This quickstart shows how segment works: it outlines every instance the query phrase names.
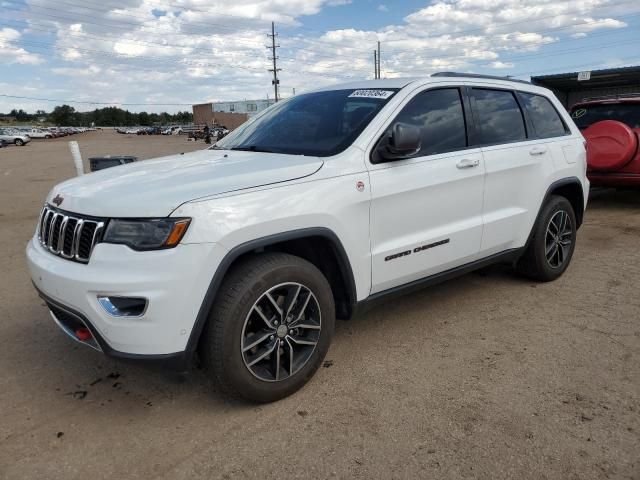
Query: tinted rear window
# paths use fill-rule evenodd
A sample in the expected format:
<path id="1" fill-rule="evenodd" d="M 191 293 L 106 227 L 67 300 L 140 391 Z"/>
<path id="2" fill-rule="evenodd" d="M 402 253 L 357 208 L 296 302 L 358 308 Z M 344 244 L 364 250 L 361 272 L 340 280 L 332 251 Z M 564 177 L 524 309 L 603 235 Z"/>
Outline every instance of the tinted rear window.
<path id="1" fill-rule="evenodd" d="M 474 88 L 472 90 L 475 101 L 475 107 L 479 123 L 480 136 L 482 144 L 498 144 L 526 140 L 526 133 L 524 120 L 519 106 L 512 91 L 481 89 Z"/>
<path id="2" fill-rule="evenodd" d="M 520 93 L 519 95 L 532 123 L 538 137 L 543 138 L 562 136 L 568 133 L 565 125 L 557 111 L 548 99 L 542 96 L 528 93 Z"/>
<path id="3" fill-rule="evenodd" d="M 588 127 L 594 123 L 604 120 L 614 120 L 622 122 L 632 128 L 640 128 L 640 103 L 628 103 L 626 104 L 603 104 L 575 107 L 572 109 L 571 116 L 579 129 L 583 129 Z"/>

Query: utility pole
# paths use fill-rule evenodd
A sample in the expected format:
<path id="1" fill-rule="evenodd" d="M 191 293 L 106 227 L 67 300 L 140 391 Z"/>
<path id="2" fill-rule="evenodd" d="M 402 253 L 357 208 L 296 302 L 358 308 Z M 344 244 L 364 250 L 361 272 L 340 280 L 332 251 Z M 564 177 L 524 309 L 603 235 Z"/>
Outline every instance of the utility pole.
<path id="1" fill-rule="evenodd" d="M 275 32 L 275 25 L 272 21 L 272 27 L 271 34 L 266 36 L 271 37 L 272 41 L 271 46 L 267 46 L 268 49 L 271 49 L 273 56 L 268 59 L 273 61 L 273 68 L 268 70 L 273 73 L 273 78 L 272 83 L 274 87 L 274 94 L 275 102 L 279 101 L 278 92 L 279 82 L 277 74 L 278 71 L 281 71 L 281 69 L 277 68 L 277 61 L 276 48 L 280 48 L 280 45 L 276 45 L 276 39 L 277 35 Z"/>
<path id="2" fill-rule="evenodd" d="M 382 78 L 381 77 L 381 58 L 380 41 L 378 41 L 377 44 L 378 48 L 377 55 L 377 67 L 378 79 Z"/>
<path id="3" fill-rule="evenodd" d="M 378 79 L 378 69 L 377 56 L 377 52 L 374 48 L 373 54 L 374 62 L 374 79 Z"/>

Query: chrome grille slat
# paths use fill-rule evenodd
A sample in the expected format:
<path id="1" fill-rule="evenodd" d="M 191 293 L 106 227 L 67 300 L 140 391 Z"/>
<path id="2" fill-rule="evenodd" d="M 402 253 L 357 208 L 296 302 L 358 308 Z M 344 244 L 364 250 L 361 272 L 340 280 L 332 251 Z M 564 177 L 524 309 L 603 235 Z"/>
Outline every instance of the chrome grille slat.
<path id="1" fill-rule="evenodd" d="M 100 236 L 105 225 L 104 221 L 86 218 L 63 212 L 46 205 L 41 212 L 37 229 L 37 237 L 42 246 L 51 253 L 66 259 L 88 264 L 92 252 L 95 246 L 100 240 Z M 69 238 L 71 247 L 65 251 L 65 244 L 69 245 Z M 86 232 L 85 238 L 82 238 L 83 232 Z"/>
<path id="2" fill-rule="evenodd" d="M 80 245 L 80 241 L 84 224 L 84 219 L 79 219 L 76 225 L 76 228 L 74 234 L 73 247 L 72 251 L 74 252 L 74 256 L 75 260 L 80 260 L 79 253 L 78 255 Z"/>
<path id="3" fill-rule="evenodd" d="M 66 227 L 67 224 L 69 220 L 69 216 L 63 216 L 63 219 L 60 225 L 60 227 L 57 240 L 56 248 L 57 249 L 53 252 L 59 255 L 62 251 L 64 247 L 64 238 Z"/>
<path id="4" fill-rule="evenodd" d="M 53 253 L 55 253 L 54 242 L 56 238 L 56 234 L 55 230 L 57 221 L 57 219 L 62 215 L 58 213 L 54 213 L 50 222 L 49 229 L 47 246 L 49 250 Z"/>

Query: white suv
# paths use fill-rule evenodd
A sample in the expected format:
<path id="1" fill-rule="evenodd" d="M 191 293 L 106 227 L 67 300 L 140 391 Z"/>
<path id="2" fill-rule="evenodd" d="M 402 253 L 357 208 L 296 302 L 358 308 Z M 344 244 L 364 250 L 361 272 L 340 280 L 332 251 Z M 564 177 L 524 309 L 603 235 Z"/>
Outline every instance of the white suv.
<path id="1" fill-rule="evenodd" d="M 569 265 L 588 197 L 584 138 L 551 92 L 524 82 L 462 74 L 441 73 L 419 80 L 394 79 L 361 82 L 330 87 L 281 101 L 241 126 L 209 150 L 120 166 L 66 181 L 51 190 L 27 254 L 33 281 L 60 327 L 73 338 L 113 357 L 156 361 L 186 370 L 196 352 L 217 383 L 229 394 L 261 403 L 292 394 L 311 378 L 328 350 L 336 317 L 346 319 L 372 300 L 419 286 L 431 284 L 495 262 L 506 262 L 534 280 L 549 281 L 558 278 Z"/>

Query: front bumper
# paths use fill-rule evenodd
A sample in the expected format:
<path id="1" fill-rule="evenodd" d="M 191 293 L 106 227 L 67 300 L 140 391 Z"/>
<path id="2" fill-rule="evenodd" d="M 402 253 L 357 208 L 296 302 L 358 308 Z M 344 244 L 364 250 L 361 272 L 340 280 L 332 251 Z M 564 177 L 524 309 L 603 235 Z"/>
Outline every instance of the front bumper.
<path id="1" fill-rule="evenodd" d="M 173 249 L 137 253 L 126 246 L 100 243 L 94 248 L 89 264 L 73 262 L 56 256 L 46 251 L 35 237 L 28 243 L 26 253 L 33 283 L 62 327 L 60 316 L 71 315 L 86 325 L 93 335 L 100 350 L 108 355 L 121 358 L 142 359 L 146 357 L 159 359 L 183 356 L 199 310 L 212 277 L 226 250 L 218 244 L 209 243 L 180 245 Z M 115 317 L 106 312 L 97 300 L 101 295 L 135 297 L 148 299 L 148 305 L 143 315 L 136 317 Z"/>
<path id="2" fill-rule="evenodd" d="M 101 352 L 110 357 L 125 361 L 129 361 L 165 371 L 178 372 L 187 372 L 191 366 L 192 352 L 185 351 L 168 354 L 134 354 L 122 352 L 112 349 L 108 343 L 90 321 L 85 318 L 78 312 L 55 301 L 36 288 L 39 295 L 45 302 L 55 323 L 72 339 Z M 90 340 L 82 340 L 74 333 L 77 326 L 84 327 L 91 331 L 92 336 Z"/>

